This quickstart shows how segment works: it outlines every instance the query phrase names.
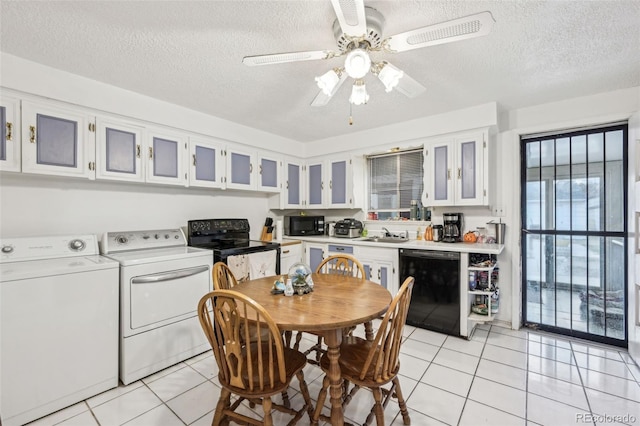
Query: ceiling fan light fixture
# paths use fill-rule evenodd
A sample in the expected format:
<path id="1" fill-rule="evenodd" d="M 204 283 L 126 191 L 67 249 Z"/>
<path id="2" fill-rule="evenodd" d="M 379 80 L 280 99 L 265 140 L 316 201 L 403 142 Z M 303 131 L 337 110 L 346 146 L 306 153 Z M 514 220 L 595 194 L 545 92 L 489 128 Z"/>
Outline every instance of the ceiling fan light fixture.
<path id="1" fill-rule="evenodd" d="M 385 62 L 382 67 L 378 74 L 379 80 L 384 84 L 386 92 L 390 92 L 393 88 L 397 86 L 400 80 L 404 76 L 404 72 L 400 70 L 394 66 L 390 64 Z"/>
<path id="2" fill-rule="evenodd" d="M 336 69 L 332 69 L 327 72 L 319 77 L 315 77 L 315 80 L 318 86 L 323 92 L 326 95 L 330 97 L 338 84 L 341 73 Z"/>
<path id="3" fill-rule="evenodd" d="M 361 48 L 357 48 L 350 51 L 347 55 L 345 62 L 345 69 L 347 73 L 351 78 L 355 79 L 359 79 L 364 77 L 369 71 L 371 67 L 371 60 L 366 50 Z"/>
<path id="4" fill-rule="evenodd" d="M 360 80 L 356 80 L 353 85 L 352 92 L 350 97 L 349 102 L 354 105 L 360 105 L 368 103 L 369 98 L 364 81 Z"/>

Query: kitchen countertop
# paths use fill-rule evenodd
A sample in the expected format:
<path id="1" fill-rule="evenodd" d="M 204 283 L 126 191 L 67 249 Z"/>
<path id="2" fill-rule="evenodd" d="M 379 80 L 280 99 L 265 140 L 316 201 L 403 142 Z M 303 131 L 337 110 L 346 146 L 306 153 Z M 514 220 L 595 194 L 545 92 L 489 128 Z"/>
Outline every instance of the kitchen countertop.
<path id="1" fill-rule="evenodd" d="M 281 244 L 291 241 L 304 241 L 317 243 L 334 244 L 386 248 L 391 248 L 400 249 L 398 248 L 429 250 L 454 252 L 469 253 L 500 254 L 504 248 L 504 244 L 463 243 L 465 242 L 453 243 L 449 243 L 418 240 L 407 240 L 406 242 L 394 243 L 375 242 L 367 241 L 363 237 L 353 238 L 343 238 L 324 236 L 309 236 L 295 237 L 291 236 L 282 240 Z"/>
<path id="2" fill-rule="evenodd" d="M 272 241 L 278 243 L 282 246 L 286 246 L 300 244 L 303 242 L 300 240 L 292 240 L 284 239 L 280 241 L 274 240 Z"/>

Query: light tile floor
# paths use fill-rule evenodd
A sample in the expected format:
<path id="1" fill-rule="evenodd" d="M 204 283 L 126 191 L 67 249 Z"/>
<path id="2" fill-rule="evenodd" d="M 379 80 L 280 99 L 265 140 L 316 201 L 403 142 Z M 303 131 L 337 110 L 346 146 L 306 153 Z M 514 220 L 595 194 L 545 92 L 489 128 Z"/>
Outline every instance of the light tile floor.
<path id="1" fill-rule="evenodd" d="M 401 356 L 401 385 L 410 413 L 412 425 L 520 425 L 619 424 L 640 425 L 640 370 L 624 350 L 527 330 L 516 331 L 496 326 L 480 325 L 470 341 L 407 326 Z M 32 426 L 57 425 L 125 425 L 155 426 L 210 425 L 219 391 L 215 361 L 210 351 L 126 386 L 120 386 L 31 423 Z M 346 421 L 362 423 L 373 403 L 372 393 L 361 390 L 345 410 Z M 312 398 L 316 399 L 322 380 L 322 370 L 309 364 L 304 371 Z M 386 424 L 403 425 L 396 401 L 391 400 L 385 411 Z M 298 383 L 294 377 L 289 393 L 293 407 L 302 406 Z M 274 425 L 286 424 L 289 418 L 277 412 L 274 416 Z M 249 415 L 260 417 L 260 406 L 253 413 L 247 405 L 242 409 Z M 314 339 L 302 341 L 310 347 Z M 306 416 L 300 424 L 308 423 Z"/>

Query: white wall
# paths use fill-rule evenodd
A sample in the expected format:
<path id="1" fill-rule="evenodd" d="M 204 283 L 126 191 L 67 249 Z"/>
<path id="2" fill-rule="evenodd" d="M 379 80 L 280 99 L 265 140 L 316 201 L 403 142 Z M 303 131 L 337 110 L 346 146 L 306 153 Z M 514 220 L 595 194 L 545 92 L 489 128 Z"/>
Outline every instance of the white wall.
<path id="1" fill-rule="evenodd" d="M 0 188 L 0 233 L 1 237 L 86 233 L 100 235 L 104 232 L 116 231 L 165 229 L 186 226 L 188 220 L 197 219 L 235 217 L 249 219 L 252 238 L 259 238 L 268 210 L 266 195 L 250 192 L 218 191 L 160 186 L 113 183 L 20 174 L 4 173 L 2 177 Z"/>

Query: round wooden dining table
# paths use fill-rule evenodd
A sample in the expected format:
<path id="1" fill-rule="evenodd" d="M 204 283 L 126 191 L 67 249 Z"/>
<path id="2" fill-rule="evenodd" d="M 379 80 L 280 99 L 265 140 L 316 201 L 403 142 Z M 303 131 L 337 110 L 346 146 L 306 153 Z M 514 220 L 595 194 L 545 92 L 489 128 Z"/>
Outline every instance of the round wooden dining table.
<path id="1" fill-rule="evenodd" d="M 276 276 L 260 278 L 239 283 L 232 289 L 250 297 L 264 307 L 271 316 L 281 331 L 312 331 L 321 333 L 327 346 L 327 354 L 331 366 L 327 374 L 330 380 L 331 425 L 344 425 L 342 405 L 342 385 L 339 360 L 343 329 L 369 321 L 379 317 L 387 310 L 392 298 L 390 292 L 379 284 L 359 278 L 329 274 L 315 274 L 311 276 L 314 283 L 313 292 L 303 295 L 285 296 L 281 294 L 274 295 L 271 292 Z"/>

